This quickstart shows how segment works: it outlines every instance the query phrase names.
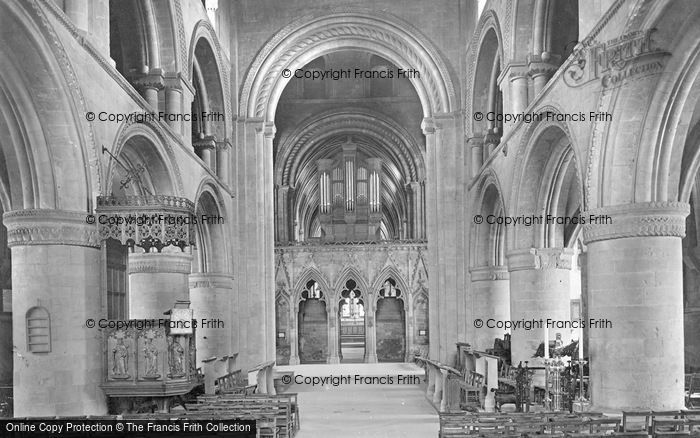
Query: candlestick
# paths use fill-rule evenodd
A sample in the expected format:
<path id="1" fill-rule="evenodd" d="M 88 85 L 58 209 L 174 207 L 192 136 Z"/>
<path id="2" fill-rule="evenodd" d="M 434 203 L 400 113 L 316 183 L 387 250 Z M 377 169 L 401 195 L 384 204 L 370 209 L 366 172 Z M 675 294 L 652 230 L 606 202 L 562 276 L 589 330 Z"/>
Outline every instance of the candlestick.
<path id="1" fill-rule="evenodd" d="M 579 326 L 579 332 L 578 351 L 578 355 L 579 361 L 582 361 L 584 356 L 583 355 L 583 328 Z"/>

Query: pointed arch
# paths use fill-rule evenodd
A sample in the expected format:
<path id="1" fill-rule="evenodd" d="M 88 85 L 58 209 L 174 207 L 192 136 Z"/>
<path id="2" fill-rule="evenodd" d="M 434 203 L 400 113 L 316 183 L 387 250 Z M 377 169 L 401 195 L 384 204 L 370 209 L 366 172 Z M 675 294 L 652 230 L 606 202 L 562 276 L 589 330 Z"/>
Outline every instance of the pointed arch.
<path id="1" fill-rule="evenodd" d="M 345 266 L 339 274 L 335 284 L 333 299 L 337 299 L 340 295 L 340 293 L 343 289 L 347 281 L 351 280 L 355 281 L 357 286 L 356 289 L 363 293 L 366 299 L 371 296 L 371 292 L 368 288 L 366 279 L 362 275 L 359 270 L 351 266 Z"/>
<path id="2" fill-rule="evenodd" d="M 383 283 L 389 278 L 392 278 L 397 283 L 396 287 L 402 291 L 402 300 L 407 304 L 409 293 L 408 285 L 403 276 L 395 266 L 385 266 L 377 275 L 371 287 L 372 292 L 378 295 L 378 291 L 382 288 Z"/>
<path id="3" fill-rule="evenodd" d="M 330 298 L 334 293 L 332 289 L 331 289 L 322 273 L 316 268 L 309 268 L 301 274 L 294 284 L 292 294 L 294 303 L 298 303 L 302 293 L 306 285 L 309 281 L 316 281 L 321 289 L 321 291 L 325 293 L 326 297 Z"/>

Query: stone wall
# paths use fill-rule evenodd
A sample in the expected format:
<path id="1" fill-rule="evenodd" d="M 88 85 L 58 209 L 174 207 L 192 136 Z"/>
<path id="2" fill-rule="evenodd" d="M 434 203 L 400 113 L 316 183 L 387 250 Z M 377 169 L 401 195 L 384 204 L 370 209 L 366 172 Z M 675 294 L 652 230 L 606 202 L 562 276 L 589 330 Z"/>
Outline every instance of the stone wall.
<path id="1" fill-rule="evenodd" d="M 290 363 L 319 359 L 312 353 L 301 354 L 302 336 L 305 350 L 316 344 L 323 346 L 323 340 L 327 341 L 328 349 L 321 360 L 331 362 L 338 360 L 339 321 L 338 316 L 340 293 L 348 280 L 354 280 L 365 304 L 365 331 L 366 361 L 405 361 L 410 353 L 419 349 L 425 352 L 428 346 L 428 308 L 427 271 L 425 263 L 427 249 L 424 242 L 408 242 L 396 241 L 371 243 L 279 246 L 275 249 L 276 267 L 276 284 L 278 321 L 284 320 L 278 313 L 289 311 L 287 333 L 289 344 L 278 342 L 278 361 L 286 361 L 286 344 L 291 348 Z M 324 301 L 310 300 L 303 301 L 300 295 L 309 280 L 318 282 L 322 292 Z M 389 277 L 396 282 L 396 289 L 401 290 L 399 298 L 380 298 L 379 292 Z M 322 302 L 325 306 L 325 320 L 316 311 L 310 316 L 308 306 L 320 307 Z M 286 301 L 294 303 L 289 307 L 281 303 Z"/>

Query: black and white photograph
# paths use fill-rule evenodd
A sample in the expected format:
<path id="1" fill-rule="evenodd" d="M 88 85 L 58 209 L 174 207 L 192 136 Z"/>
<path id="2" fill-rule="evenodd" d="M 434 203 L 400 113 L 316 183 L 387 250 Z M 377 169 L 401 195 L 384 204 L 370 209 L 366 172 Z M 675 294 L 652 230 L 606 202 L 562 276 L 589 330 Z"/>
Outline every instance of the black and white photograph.
<path id="1" fill-rule="evenodd" d="M 0 437 L 501 438 L 653 438 L 700 437 L 700 0 L 0 0 Z"/>

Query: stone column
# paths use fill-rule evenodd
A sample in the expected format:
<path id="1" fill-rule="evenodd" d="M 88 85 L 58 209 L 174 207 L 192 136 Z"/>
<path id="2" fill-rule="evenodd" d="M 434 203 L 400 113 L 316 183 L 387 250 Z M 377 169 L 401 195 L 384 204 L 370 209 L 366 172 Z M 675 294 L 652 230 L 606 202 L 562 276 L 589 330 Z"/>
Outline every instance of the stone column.
<path id="1" fill-rule="evenodd" d="M 464 176 L 463 117 L 454 112 L 424 119 L 422 127 L 426 138 L 426 217 L 428 248 L 429 291 L 431 300 L 429 309 L 430 358 L 446 363 L 451 363 L 456 351 L 454 343 L 466 337 L 467 311 L 465 288 L 466 277 L 464 256 L 467 252 L 464 247 L 464 216 L 459 199 L 463 198 Z"/>
<path id="2" fill-rule="evenodd" d="M 236 164 L 233 186 L 236 190 L 233 210 L 235 217 L 235 239 L 238 243 L 233 250 L 236 287 L 239 295 L 240 311 L 240 332 L 241 352 L 239 356 L 239 365 L 244 369 L 266 361 L 276 359 L 275 332 L 275 318 L 274 221 L 272 143 L 275 127 L 260 120 L 247 120 L 239 119 L 236 133 L 238 137 L 236 147 L 231 150 L 236 156 L 231 162 Z"/>
<path id="3" fill-rule="evenodd" d="M 165 111 L 168 125 L 178 134 L 183 136 L 187 141 L 191 136 L 191 105 L 195 92 L 193 86 L 179 73 L 171 73 L 163 73 L 165 85 Z"/>
<path id="4" fill-rule="evenodd" d="M 188 277 L 191 271 L 192 254 L 180 252 L 177 248 L 178 252 L 150 253 L 129 253 L 128 258 L 129 286 L 129 319 L 157 319 L 164 318 L 163 313 L 172 308 L 176 300 L 189 300 L 189 288 Z"/>
<path id="5" fill-rule="evenodd" d="M 276 187 L 276 221 L 277 219 L 276 228 L 276 241 L 281 242 L 289 242 L 289 221 L 288 217 L 289 213 L 288 209 L 289 203 L 288 201 L 289 197 L 290 187 L 287 185 Z"/>
<path id="6" fill-rule="evenodd" d="M 685 234 L 685 218 L 689 212 L 689 204 L 674 202 L 651 202 L 607 207 L 589 211 L 585 216 L 599 219 L 587 223 L 583 228 L 584 242 L 587 246 L 589 345 L 591 392 L 592 403 L 595 409 L 615 409 L 677 410 L 684 407 L 684 355 L 682 250 L 681 241 Z"/>
<path id="7" fill-rule="evenodd" d="M 512 69 L 512 70 L 509 76 L 510 81 L 511 101 L 511 111 L 515 114 L 524 112 L 528 105 L 528 78 L 527 71 L 523 69 Z"/>
<path id="8" fill-rule="evenodd" d="M 328 324 L 328 363 L 335 364 L 340 362 L 340 358 L 339 353 L 340 347 L 339 343 L 340 339 L 340 329 L 341 331 L 340 322 L 338 316 L 338 303 L 329 300 L 326 307 L 328 314 L 327 318 Z"/>
<path id="9" fill-rule="evenodd" d="M 182 125 L 181 121 L 182 115 L 182 90 L 179 86 L 172 84 L 165 85 L 165 110 L 168 125 L 178 134 L 182 134 Z"/>
<path id="10" fill-rule="evenodd" d="M 102 342 L 99 330 L 93 324 L 106 317 L 106 310 L 102 309 L 100 291 L 100 245 L 96 226 L 85 224 L 86 213 L 57 210 L 40 209 L 11 211 L 4 214 L 3 221 L 8 231 L 8 242 L 12 256 L 12 299 L 14 360 L 14 416 L 103 415 L 107 413 L 106 398 L 99 386 L 102 382 Z M 29 310 L 36 307 L 44 308 L 50 319 L 50 352 L 29 352 L 26 316 Z"/>
<path id="11" fill-rule="evenodd" d="M 197 367 L 202 366 L 202 361 L 213 357 L 220 358 L 233 354 L 230 336 L 230 327 L 237 323 L 230 318 L 230 297 L 234 280 L 230 274 L 210 273 L 196 273 L 189 275 L 189 294 L 193 317 L 199 323 L 196 330 L 197 354 Z M 226 361 L 216 360 L 210 368 L 215 374 L 216 378 L 228 373 Z"/>
<path id="12" fill-rule="evenodd" d="M 216 152 L 216 139 L 212 136 L 206 136 L 201 138 L 193 143 L 193 147 L 200 153 L 202 161 L 206 164 L 205 165 L 215 172 L 216 170 L 216 164 L 215 160 Z"/>
<path id="13" fill-rule="evenodd" d="M 409 183 L 412 195 L 413 219 L 413 233 L 412 238 L 417 239 L 425 239 L 425 218 L 424 213 L 425 209 L 424 186 L 424 182 L 420 181 L 413 181 Z"/>
<path id="14" fill-rule="evenodd" d="M 136 80 L 136 84 L 143 97 L 151 107 L 154 112 L 158 112 L 159 106 L 159 90 L 164 87 L 164 81 L 162 75 L 162 71 L 159 69 L 151 69 L 148 75 Z"/>
<path id="15" fill-rule="evenodd" d="M 376 348 L 376 303 L 373 303 L 372 306 L 366 306 L 366 311 L 365 318 L 366 322 L 365 335 L 365 363 L 378 363 Z M 370 298 L 369 296 L 366 299 L 367 302 Z"/>
<path id="16" fill-rule="evenodd" d="M 299 309 L 299 302 L 291 304 L 290 307 L 291 314 L 289 317 L 290 324 L 289 329 L 290 357 L 289 361 L 289 365 L 297 365 L 300 363 L 299 356 L 299 333 L 298 335 L 299 325 L 298 317 Z"/>
<path id="17" fill-rule="evenodd" d="M 230 165 L 229 161 L 230 159 L 230 151 L 231 145 L 229 139 L 224 140 L 216 143 L 216 150 L 217 154 L 216 163 L 216 173 L 219 177 L 227 186 L 231 185 L 229 173 Z"/>
<path id="18" fill-rule="evenodd" d="M 541 321 L 540 325 L 535 325 L 531 330 L 513 329 L 511 341 L 511 358 L 514 365 L 521 361 L 531 360 L 538 347 L 544 340 L 544 331 L 548 319 L 552 321 L 570 321 L 570 278 L 574 251 L 567 248 L 524 249 L 508 253 L 508 267 L 510 274 L 510 320 Z M 570 330 L 551 326 L 548 329 L 549 339 L 554 341 L 556 333 L 561 333 L 564 343 L 570 340 Z"/>
<path id="19" fill-rule="evenodd" d="M 533 62 L 529 64 L 529 74 L 533 81 L 533 93 L 535 97 L 540 94 L 540 93 L 544 88 L 554 72 L 556 72 L 556 66 L 545 62 Z"/>
<path id="20" fill-rule="evenodd" d="M 476 177 L 479 173 L 482 166 L 484 162 L 484 142 L 483 137 L 475 137 L 468 140 L 469 144 L 471 145 L 472 177 Z"/>
<path id="21" fill-rule="evenodd" d="M 502 338 L 505 331 L 501 328 L 489 328 L 488 325 L 494 325 L 496 321 L 510 320 L 510 291 L 509 274 L 505 266 L 490 266 L 470 269 L 472 285 L 473 309 L 474 320 L 479 319 L 483 322 L 483 326 L 479 328 L 475 326 L 473 320 L 469 322 L 474 335 L 469 337 L 470 342 L 473 338 L 473 345 L 475 349 L 483 351 L 494 346 L 494 338 Z"/>

